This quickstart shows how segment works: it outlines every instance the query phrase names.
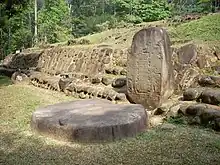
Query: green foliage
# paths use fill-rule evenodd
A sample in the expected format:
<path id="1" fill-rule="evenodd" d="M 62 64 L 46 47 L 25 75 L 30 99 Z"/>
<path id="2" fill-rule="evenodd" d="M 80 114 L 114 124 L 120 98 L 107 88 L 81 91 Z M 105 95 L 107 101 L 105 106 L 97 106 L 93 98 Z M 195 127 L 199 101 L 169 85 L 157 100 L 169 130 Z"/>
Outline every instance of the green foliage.
<path id="1" fill-rule="evenodd" d="M 29 11 L 28 7 L 27 9 L 20 13 L 12 17 L 11 18 L 9 21 L 9 27 L 10 25 L 12 35 L 11 36 L 11 41 L 10 46 L 12 51 L 14 51 L 23 47 L 29 47 L 31 46 L 32 38 L 31 26 L 28 21 L 29 21 L 27 16 L 29 12 Z"/>
<path id="2" fill-rule="evenodd" d="M 73 36 L 78 37 L 84 36 L 90 34 L 91 34 L 102 31 L 112 28 L 113 28 L 116 26 L 117 20 L 114 16 L 107 14 L 103 14 L 99 16 L 98 15 L 96 16 L 82 17 L 76 18 L 78 17 L 73 17 L 72 20 L 72 32 Z"/>
<path id="3" fill-rule="evenodd" d="M 39 35 L 39 40 L 51 43 L 60 42 L 67 40 L 69 38 L 70 30 L 70 20 L 68 8 L 66 2 L 63 0 L 55 0 L 57 1 L 51 0 L 46 0 L 45 3 L 45 7 L 39 11 L 38 19 Z"/>
<path id="4" fill-rule="evenodd" d="M 31 25 L 29 21 L 31 17 L 31 6 L 29 5 L 24 1 L 20 4 L 16 1 L 12 1 L 15 3 L 11 4 L 7 4 L 8 2 L 1 4 L 0 5 L 0 12 L 1 16 L 2 16 L 0 20 L 1 24 L 0 31 L 0 46 L 2 49 L 0 50 L 0 54 L 7 54 L 23 47 L 30 47 L 32 38 Z M 6 6 L 9 5 L 8 7 Z"/>
<path id="5" fill-rule="evenodd" d="M 18 49 L 30 47 L 32 46 L 33 37 L 34 29 L 34 2 L 26 0 L 21 3 L 17 0 L 10 5 L 8 0 L 4 3 L 0 3 L 0 16 L 1 14 L 0 21 L 1 25 L 0 30 L 0 54 L 8 54 Z M 38 8 L 38 37 L 40 42 L 45 41 L 52 43 L 59 42 L 67 40 L 70 36 L 71 32 L 71 24 L 69 11 L 65 0 L 45 0 L 45 4 L 42 9 Z"/>
<path id="6" fill-rule="evenodd" d="M 116 13 L 117 15 L 122 17 L 125 21 L 136 23 L 154 21 L 166 18 L 167 17 L 169 17 L 170 13 L 170 9 L 168 5 L 167 1 L 163 0 L 154 0 L 150 1 L 142 0 L 132 0 L 134 1 L 128 0 L 115 0 Z"/>
<path id="7" fill-rule="evenodd" d="M 9 77 L 1 76 L 0 74 L 0 87 L 3 86 L 11 85 L 12 83 Z"/>
<path id="8" fill-rule="evenodd" d="M 60 42 L 65 41 L 74 36 L 75 38 L 103 31 L 123 25 L 134 24 L 165 19 L 171 16 L 177 17 L 180 15 L 188 13 L 203 13 L 212 11 L 215 9 L 220 7 L 220 2 L 216 0 L 213 1 L 209 0 L 173 0 L 169 4 L 167 0 L 153 0 L 149 1 L 145 0 L 71 0 L 46 0 L 42 1 L 38 0 L 38 19 L 37 21 L 38 33 L 37 37 L 40 44 Z M 15 51 L 17 49 L 25 48 L 33 46 L 33 39 L 35 23 L 34 12 L 34 1 L 26 0 L 0 1 L 0 54 L 8 54 Z M 219 29 L 216 22 L 215 30 L 203 31 L 207 27 L 202 27 L 195 32 L 196 27 L 186 24 L 179 28 L 178 35 L 186 37 L 187 39 L 201 34 L 201 38 L 206 38 L 214 35 L 208 33 L 217 33 Z M 189 34 L 185 34 L 186 29 Z M 215 22 L 211 22 L 212 25 Z M 219 37 L 215 37 L 217 40 Z"/>
<path id="9" fill-rule="evenodd" d="M 151 21 L 155 21 L 159 20 L 164 19 L 170 16 L 170 9 L 168 5 L 165 1 L 151 1 L 151 3 L 149 3 L 143 4 L 143 1 L 141 5 L 137 5 L 141 8 L 136 9 L 138 15 L 143 19 L 143 21 L 147 22 Z M 146 2 L 145 0 L 144 2 Z"/>
<path id="10" fill-rule="evenodd" d="M 112 0 L 106 1 L 100 0 L 96 0 L 82 1 L 78 0 L 76 1 L 72 1 L 72 10 L 73 22 L 72 20 L 73 28 L 73 34 L 76 38 L 87 34 L 91 34 L 95 32 L 98 32 L 115 27 L 122 21 L 128 23 L 133 23 L 135 24 L 143 22 L 155 21 L 160 20 L 166 18 L 170 16 L 170 10 L 169 6 L 165 0 L 155 0 L 151 1 L 141 0 Z"/>
<path id="11" fill-rule="evenodd" d="M 183 125 L 186 123 L 184 118 L 180 116 L 178 117 L 172 117 L 168 118 L 167 122 L 172 124 Z"/>
<path id="12" fill-rule="evenodd" d="M 123 20 L 124 20 L 129 23 L 134 23 L 135 24 L 143 22 L 143 19 L 141 17 L 134 15 L 126 14 L 128 15 L 125 15 Z"/>
<path id="13" fill-rule="evenodd" d="M 182 15 L 196 13 L 206 13 L 214 11 L 217 6 L 219 9 L 220 5 L 220 1 L 219 3 L 218 0 L 185 0 L 173 0 L 172 3 L 172 15 L 174 16 L 178 15 Z"/>

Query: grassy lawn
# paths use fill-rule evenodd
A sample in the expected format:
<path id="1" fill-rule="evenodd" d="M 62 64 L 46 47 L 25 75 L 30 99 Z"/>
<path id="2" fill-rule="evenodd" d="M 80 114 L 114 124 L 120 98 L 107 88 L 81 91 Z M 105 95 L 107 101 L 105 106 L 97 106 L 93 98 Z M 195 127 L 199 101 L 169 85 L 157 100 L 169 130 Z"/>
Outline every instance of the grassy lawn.
<path id="1" fill-rule="evenodd" d="M 0 84 L 4 83 L 4 86 L 0 86 L 0 92 L 1 96 L 0 103 L 0 164 L 7 165 L 48 165 L 52 164 L 63 165 L 102 165 L 149 165 L 173 164 L 192 165 L 220 165 L 220 135 L 210 130 L 206 130 L 194 127 L 183 126 L 179 125 L 175 130 L 163 130 L 159 128 L 150 130 L 136 137 L 114 142 L 101 144 L 85 144 L 61 142 L 35 134 L 31 131 L 29 126 L 31 114 L 37 107 L 72 99 L 60 93 L 45 90 L 33 87 L 34 86 L 14 85 L 6 86 L 7 79 L 1 77 Z"/>
<path id="2" fill-rule="evenodd" d="M 4 76 L 1 76 L 0 74 L 0 87 L 3 86 L 9 85 L 12 84 L 9 78 Z"/>

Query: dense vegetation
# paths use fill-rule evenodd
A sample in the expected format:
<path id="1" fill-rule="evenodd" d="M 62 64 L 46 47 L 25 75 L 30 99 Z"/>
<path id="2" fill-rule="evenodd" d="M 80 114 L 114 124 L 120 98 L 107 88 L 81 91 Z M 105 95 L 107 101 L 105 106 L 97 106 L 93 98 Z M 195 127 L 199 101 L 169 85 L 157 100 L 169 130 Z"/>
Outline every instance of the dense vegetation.
<path id="1" fill-rule="evenodd" d="M 35 0 L 35 2 L 31 0 L 15 0 L 13 1 L 9 0 L 0 2 L 0 53 L 5 55 L 18 49 L 30 47 L 39 44 L 62 42 L 71 37 L 79 37 L 113 28 L 120 26 L 124 26 L 128 24 L 135 24 L 143 22 L 155 21 L 182 14 L 189 13 L 201 13 L 213 11 L 217 7 L 219 6 L 219 1 L 203 0 L 134 0 L 59 0 Z M 35 18 L 34 9 L 36 5 L 38 19 L 36 21 Z"/>

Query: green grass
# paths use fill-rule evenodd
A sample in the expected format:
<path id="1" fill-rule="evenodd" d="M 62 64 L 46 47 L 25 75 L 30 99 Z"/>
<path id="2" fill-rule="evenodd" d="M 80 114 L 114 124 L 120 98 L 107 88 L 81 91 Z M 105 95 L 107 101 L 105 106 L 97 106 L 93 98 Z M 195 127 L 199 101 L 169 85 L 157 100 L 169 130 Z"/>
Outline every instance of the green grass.
<path id="1" fill-rule="evenodd" d="M 59 164 L 84 165 L 153 165 L 151 164 L 159 165 L 163 164 L 204 165 L 209 164 L 216 165 L 220 164 L 220 135 L 210 130 L 206 130 L 197 128 L 178 125 L 176 129 L 171 131 L 167 130 L 163 130 L 159 128 L 153 129 L 141 134 L 137 137 L 114 142 L 99 144 L 85 144 L 62 142 L 41 136 L 32 132 L 30 128 L 30 120 L 32 112 L 38 107 L 63 101 L 72 100 L 72 98 L 64 96 L 63 94 L 37 88 L 31 86 L 19 85 L 11 85 L 9 86 L 2 86 L 0 89 L 1 98 L 0 103 L 0 164 L 7 165 L 46 165 Z"/>
<path id="2" fill-rule="evenodd" d="M 0 75 L 0 87 L 3 86 L 9 85 L 12 84 L 10 80 L 10 78 L 3 76 Z"/>
<path id="3" fill-rule="evenodd" d="M 172 29 L 171 32 L 172 37 L 176 39 L 185 40 L 190 40 L 209 41 L 216 41 L 220 40 L 220 14 L 214 14 L 216 15 L 211 15 L 205 16 L 198 20 L 193 21 L 186 23 L 181 24 L 175 28 Z"/>
<path id="4" fill-rule="evenodd" d="M 152 22 L 144 23 L 132 26 L 122 28 L 118 28 L 110 29 L 109 30 L 94 34 L 85 36 L 79 39 L 79 40 L 83 38 L 88 40 L 92 43 L 90 44 L 107 44 L 111 45 L 115 47 L 122 48 L 128 48 L 130 45 L 133 37 L 135 33 L 142 29 L 142 28 L 147 27 L 150 25 L 152 26 L 161 25 L 166 25 L 162 22 L 164 21 L 155 21 L 157 22 Z"/>
<path id="5" fill-rule="evenodd" d="M 150 26 L 148 25 L 155 26 L 159 26 L 165 28 L 169 32 L 171 40 L 174 44 L 183 44 L 183 43 L 191 41 L 202 42 L 216 41 L 220 40 L 220 14 L 217 14 L 213 15 L 208 15 L 201 18 L 202 19 L 192 21 L 178 25 L 174 25 L 168 26 L 169 23 L 165 21 L 160 21 L 154 22 L 144 23 L 137 25 L 132 26 L 134 27 L 117 28 L 87 36 L 81 38 L 89 39 L 92 44 L 109 44 L 121 48 L 126 48 L 130 46 L 133 38 L 134 34 L 143 28 Z"/>
<path id="6" fill-rule="evenodd" d="M 182 117 L 181 116 L 179 117 L 171 118 L 173 117 L 169 118 L 168 118 L 167 122 L 172 124 L 179 125 L 185 125 L 186 124 L 186 120 Z"/>

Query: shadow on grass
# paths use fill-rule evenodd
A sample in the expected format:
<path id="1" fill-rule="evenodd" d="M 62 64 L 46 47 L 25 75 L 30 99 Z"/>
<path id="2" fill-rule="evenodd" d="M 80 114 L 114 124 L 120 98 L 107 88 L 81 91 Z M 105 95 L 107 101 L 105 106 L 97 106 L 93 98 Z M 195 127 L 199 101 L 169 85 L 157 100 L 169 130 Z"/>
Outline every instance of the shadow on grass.
<path id="1" fill-rule="evenodd" d="M 9 77 L 4 76 L 0 75 L 0 86 L 5 86 L 13 84 L 12 83 L 12 82 Z"/>
<path id="2" fill-rule="evenodd" d="M 206 164 L 216 165 L 220 165 L 220 156 L 219 143 L 220 135 L 216 134 L 216 133 L 194 128 L 184 127 L 177 125 L 176 129 L 167 131 L 159 129 L 148 130 L 135 138 L 130 138 L 118 141 L 108 143 L 94 144 L 66 143 L 49 139 L 30 132 L 30 119 L 32 111 L 40 104 L 40 99 L 36 97 L 31 98 L 31 95 L 23 95 L 16 91 L 16 97 L 11 97 L 6 101 L 3 102 L 9 103 L 20 98 L 30 101 L 27 101 L 20 100 L 21 104 L 12 104 L 11 109 L 5 105 L 2 109 L 0 104 L 0 115 L 3 114 L 0 119 L 0 164 L 7 165 L 49 165 L 53 164 L 62 165 L 141 165 L 169 165 L 173 164 L 184 165 L 208 165 Z M 76 116 L 74 117 L 78 118 L 81 116 Z M 20 111 L 20 113 L 15 112 Z M 98 121 L 99 116 L 97 116 Z"/>
<path id="3" fill-rule="evenodd" d="M 220 156 L 220 151 L 218 147 L 220 142 L 217 138 L 210 139 L 213 135 L 210 131 L 210 135 L 202 135 L 206 132 L 200 131 L 193 133 L 198 130 L 191 129 L 186 133 L 184 128 L 180 131 L 169 132 L 157 130 L 144 133 L 136 138 L 131 138 L 110 143 L 100 144 L 90 144 L 68 143 L 50 142 L 52 141 L 42 137 L 39 138 L 37 135 L 25 135 L 18 132 L 12 132 L 0 133 L 0 156 L 1 154 L 0 164 L 11 165 L 18 164 L 18 165 L 57 164 L 57 165 L 62 164 L 69 165 L 67 164 L 78 165 L 117 165 L 153 165 L 151 164 L 159 165 L 163 164 L 167 165 L 174 164 L 186 164 L 203 165 L 207 164 L 218 165 L 220 162 L 219 158 Z"/>

